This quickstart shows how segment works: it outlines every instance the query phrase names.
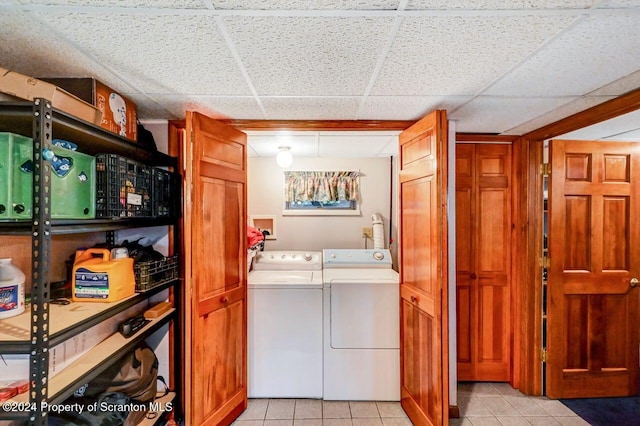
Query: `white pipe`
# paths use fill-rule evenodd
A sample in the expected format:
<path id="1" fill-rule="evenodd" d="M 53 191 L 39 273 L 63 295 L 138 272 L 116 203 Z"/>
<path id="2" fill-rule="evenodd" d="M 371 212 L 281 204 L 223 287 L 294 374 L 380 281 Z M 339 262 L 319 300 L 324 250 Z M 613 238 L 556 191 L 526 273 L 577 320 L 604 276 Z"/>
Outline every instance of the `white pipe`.
<path id="1" fill-rule="evenodd" d="M 373 235 L 374 249 L 385 249 L 384 238 L 384 233 L 383 220 L 381 214 L 377 213 L 372 214 Z"/>

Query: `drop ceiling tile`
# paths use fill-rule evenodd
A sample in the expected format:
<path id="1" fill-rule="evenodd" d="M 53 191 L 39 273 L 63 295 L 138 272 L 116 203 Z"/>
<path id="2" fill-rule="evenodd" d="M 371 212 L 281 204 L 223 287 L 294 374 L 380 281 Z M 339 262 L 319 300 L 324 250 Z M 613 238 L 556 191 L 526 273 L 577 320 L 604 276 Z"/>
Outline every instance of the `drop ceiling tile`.
<path id="1" fill-rule="evenodd" d="M 206 96 L 156 95 L 149 95 L 154 101 L 172 114 L 174 118 L 181 119 L 185 117 L 185 111 L 195 111 L 216 119 L 265 119 L 256 101 L 253 97 L 236 97 L 230 98 Z M 150 114 L 142 116 L 146 119 L 168 119 L 166 110 L 163 116 L 161 110 L 151 108 L 148 112 L 143 107 L 142 114 Z"/>
<path id="2" fill-rule="evenodd" d="M 231 17 L 224 19 L 225 25 L 259 95 L 264 96 L 345 96 L 362 95 L 366 89 L 380 54 L 386 42 L 393 23 L 393 18 L 326 18 L 290 17 Z"/>
<path id="3" fill-rule="evenodd" d="M 620 95 L 636 89 L 640 87 L 640 70 L 619 79 L 600 88 L 588 94 L 590 96 L 603 96 Z"/>
<path id="4" fill-rule="evenodd" d="M 359 102 L 358 98 L 282 98 L 270 98 L 261 98 L 268 119 L 317 120 L 333 120 L 344 119 L 342 120 L 356 119 Z"/>
<path id="5" fill-rule="evenodd" d="M 68 6 L 86 6 L 109 7 L 155 8 L 193 9 L 203 9 L 207 8 L 205 0 L 16 0 L 18 3 L 26 5 L 45 5 Z"/>
<path id="6" fill-rule="evenodd" d="M 379 151 L 377 156 L 381 157 L 385 157 L 394 156 L 398 155 L 399 149 L 399 140 L 397 135 L 389 138 L 387 144 Z"/>
<path id="7" fill-rule="evenodd" d="M 417 120 L 435 109 L 443 109 L 450 110 L 455 108 L 470 100 L 471 96 L 371 96 L 366 98 L 365 102 L 361 107 L 358 115 L 358 119 L 367 120 Z"/>
<path id="8" fill-rule="evenodd" d="M 594 96 L 592 97 L 581 97 L 558 107 L 530 120 L 517 125 L 504 131 L 503 134 L 517 135 L 521 135 L 535 130 L 569 116 L 582 111 L 616 97 L 612 96 Z"/>
<path id="9" fill-rule="evenodd" d="M 34 77 L 51 77 L 55 76 L 78 77 L 94 76 L 109 85 L 114 89 L 122 92 L 131 91 L 131 87 L 113 84 L 114 76 L 98 66 L 95 62 L 75 49 L 63 39 L 48 31 L 32 31 L 39 26 L 39 22 L 27 14 L 4 11 L 0 15 L 0 59 L 0 66 Z M 28 56 L 24 52 L 29 52 Z"/>
<path id="10" fill-rule="evenodd" d="M 339 10 L 352 10 L 356 9 L 375 10 L 395 10 L 401 0 L 345 0 L 341 1 L 337 0 L 316 0 L 314 1 L 302 0 L 211 0 L 216 9 L 231 10 Z"/>
<path id="11" fill-rule="evenodd" d="M 482 94 L 488 95 L 519 96 L 576 96 L 588 93 L 638 70 L 640 66 L 640 56 L 637 51 L 640 40 L 640 28 L 637 15 L 632 14 L 628 16 L 618 15 L 604 15 L 592 16 L 581 20 L 530 58 L 520 66 Z"/>
<path id="12" fill-rule="evenodd" d="M 598 8 L 629 8 L 633 7 L 635 8 L 640 7 L 640 1 L 636 0 L 606 0 L 601 2 L 598 6 Z"/>
<path id="13" fill-rule="evenodd" d="M 279 132 L 257 133 L 247 132 L 248 136 L 247 140 L 249 145 L 256 152 L 257 156 L 264 157 L 275 157 L 279 151 L 279 147 L 285 146 L 290 148 L 290 151 L 294 157 L 317 157 L 318 151 L 318 139 L 317 132 Z"/>
<path id="14" fill-rule="evenodd" d="M 592 140 L 596 140 L 608 138 L 613 139 L 620 137 L 635 137 L 633 134 L 638 132 L 640 128 L 640 110 L 607 120 L 560 136 L 554 139 Z"/>
<path id="15" fill-rule="evenodd" d="M 404 19 L 371 93 L 373 95 L 449 95 L 462 96 L 476 94 L 532 53 L 543 43 L 572 22 L 574 16 L 513 16 L 505 17 L 493 16 L 413 17 Z"/>
<path id="16" fill-rule="evenodd" d="M 636 129 L 636 130 L 625 132 L 618 134 L 605 138 L 602 140 L 615 141 L 623 141 L 636 142 L 640 142 L 640 129 Z"/>
<path id="17" fill-rule="evenodd" d="M 415 9 L 454 9 L 487 10 L 495 9 L 499 10 L 520 9 L 577 9 L 590 7 L 598 2 L 594 0 L 539 0 L 535 1 L 527 0 L 409 0 L 407 7 L 408 10 Z"/>
<path id="18" fill-rule="evenodd" d="M 449 118 L 457 120 L 456 127 L 457 131 L 462 132 L 497 133 L 502 133 L 520 124 L 531 120 L 574 100 L 574 98 L 520 98 L 490 97 L 482 96 L 474 99 L 459 109 L 449 114 Z"/>
<path id="19" fill-rule="evenodd" d="M 376 157 L 381 150 L 386 147 L 389 140 L 389 135 L 379 135 L 374 132 L 369 134 L 333 135 L 321 135 L 319 147 L 319 156 L 331 158 L 362 157 Z"/>
<path id="20" fill-rule="evenodd" d="M 154 97 L 138 93 L 122 93 L 137 105 L 137 115 L 139 119 L 146 120 L 158 119 L 169 120 L 183 119 L 185 116 L 184 109 L 180 110 L 174 106 L 157 99 Z"/>
<path id="21" fill-rule="evenodd" d="M 72 43 L 82 48 L 103 64 L 119 74 L 126 75 L 131 86 L 141 91 L 158 94 L 247 95 L 251 93 L 213 19 L 207 16 L 170 16 L 164 15 L 148 16 L 137 14 L 132 15 L 75 13 L 47 13 L 38 15 L 51 27 L 55 29 Z"/>

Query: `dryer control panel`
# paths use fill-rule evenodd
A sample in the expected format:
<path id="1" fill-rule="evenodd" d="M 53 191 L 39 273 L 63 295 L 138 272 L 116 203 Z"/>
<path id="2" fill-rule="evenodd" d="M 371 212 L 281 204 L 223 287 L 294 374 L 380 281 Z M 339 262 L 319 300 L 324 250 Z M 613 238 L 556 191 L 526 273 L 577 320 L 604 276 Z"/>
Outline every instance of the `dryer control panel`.
<path id="1" fill-rule="evenodd" d="M 311 251 L 263 251 L 257 253 L 253 266 L 253 270 L 322 270 L 322 253 Z"/>
<path id="2" fill-rule="evenodd" d="M 324 269 L 335 268 L 392 268 L 392 261 L 389 249 L 323 249 Z"/>

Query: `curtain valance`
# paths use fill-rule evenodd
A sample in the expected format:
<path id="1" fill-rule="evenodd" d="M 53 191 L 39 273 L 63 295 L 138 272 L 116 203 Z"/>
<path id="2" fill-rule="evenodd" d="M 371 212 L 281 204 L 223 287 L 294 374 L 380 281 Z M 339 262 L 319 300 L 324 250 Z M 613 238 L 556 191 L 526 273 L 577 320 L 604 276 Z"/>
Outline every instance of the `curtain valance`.
<path id="1" fill-rule="evenodd" d="M 336 201 L 357 201 L 359 198 L 359 179 L 360 173 L 355 171 L 337 171 L 333 172 L 321 171 L 286 171 L 285 174 L 285 201 L 289 202 L 300 201 L 317 201 L 321 202 Z"/>

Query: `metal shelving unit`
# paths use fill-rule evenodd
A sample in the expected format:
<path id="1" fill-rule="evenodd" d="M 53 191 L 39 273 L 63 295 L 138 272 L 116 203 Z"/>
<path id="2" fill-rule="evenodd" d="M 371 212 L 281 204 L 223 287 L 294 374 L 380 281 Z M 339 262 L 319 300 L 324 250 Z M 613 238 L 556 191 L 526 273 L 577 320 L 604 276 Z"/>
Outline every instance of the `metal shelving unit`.
<path id="1" fill-rule="evenodd" d="M 31 221 L 0 222 L 0 235 L 31 235 L 32 254 L 31 297 L 31 310 L 25 314 L 24 323 L 29 323 L 30 339 L 0 339 L 0 354 L 29 354 L 29 392 L 16 397 L 15 401 L 28 402 L 30 411 L 21 414 L 0 412 L 0 420 L 22 419 L 33 425 L 47 425 L 47 413 L 39 408 L 61 402 L 73 393 L 74 389 L 95 377 L 156 330 L 178 317 L 175 308 L 150 323 L 128 340 L 116 333 L 99 344 L 76 362 L 83 360 L 88 364 L 81 363 L 73 370 L 69 367 L 50 380 L 48 376 L 50 348 L 155 295 L 178 284 L 177 280 L 135 295 L 92 314 L 78 322 L 57 328 L 51 319 L 49 263 L 52 235 L 103 232 L 107 233 L 106 242 L 114 242 L 114 231 L 132 228 L 177 225 L 177 218 L 144 218 L 69 220 L 56 220 L 51 218 L 51 168 L 41 155 L 42 149 L 50 145 L 54 137 L 75 142 L 84 153 L 93 155 L 105 152 L 129 157 L 150 165 L 177 168 L 177 159 L 162 153 L 148 151 L 121 137 L 52 107 L 48 100 L 38 98 L 32 102 L 0 103 L 0 130 L 24 135 L 33 139 L 33 216 Z M 90 362 L 98 355 L 104 355 L 94 366 Z M 179 291 L 173 291 L 174 298 L 179 297 Z M 174 306 L 178 307 L 180 302 L 176 299 Z"/>

